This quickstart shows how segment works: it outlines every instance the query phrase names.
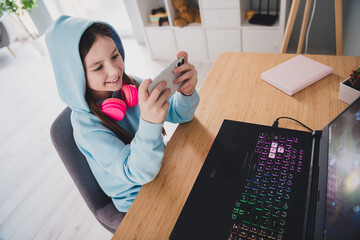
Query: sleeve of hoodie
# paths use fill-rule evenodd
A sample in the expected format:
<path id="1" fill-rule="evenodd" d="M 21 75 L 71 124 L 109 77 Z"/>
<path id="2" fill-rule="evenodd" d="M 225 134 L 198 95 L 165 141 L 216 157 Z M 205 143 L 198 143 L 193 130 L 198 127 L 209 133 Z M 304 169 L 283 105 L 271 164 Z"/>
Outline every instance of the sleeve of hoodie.
<path id="1" fill-rule="evenodd" d="M 199 103 L 200 99 L 198 94 L 196 90 L 195 90 L 192 95 L 188 96 L 183 95 L 182 93 L 176 92 L 176 94 L 169 100 L 170 104 L 169 110 L 165 120 L 174 123 L 182 123 L 191 121 L 193 119 L 194 113 Z"/>
<path id="2" fill-rule="evenodd" d="M 140 118 L 139 128 L 130 144 L 124 144 L 121 140 L 117 138 L 115 134 L 106 128 L 100 123 L 96 123 L 96 127 L 91 130 L 85 126 L 81 127 L 84 132 L 74 131 L 77 142 L 82 151 L 86 156 L 90 165 L 102 167 L 106 171 L 132 184 L 137 184 L 142 185 L 151 181 L 156 177 L 161 167 L 164 151 L 164 147 L 163 138 L 161 134 L 163 124 L 152 124 L 145 121 Z M 94 126 L 94 122 L 89 124 Z M 76 135 L 81 135 L 77 138 Z"/>

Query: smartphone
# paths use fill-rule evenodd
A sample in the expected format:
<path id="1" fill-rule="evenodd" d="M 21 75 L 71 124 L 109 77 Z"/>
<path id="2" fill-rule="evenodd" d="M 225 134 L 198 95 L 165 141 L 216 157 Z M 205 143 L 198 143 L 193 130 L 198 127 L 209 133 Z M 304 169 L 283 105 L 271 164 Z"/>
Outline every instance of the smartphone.
<path id="1" fill-rule="evenodd" d="M 181 86 L 184 82 L 176 84 L 175 85 L 174 80 L 183 74 L 184 72 L 178 74 L 174 74 L 173 71 L 175 68 L 180 66 L 184 64 L 185 63 L 185 59 L 184 57 L 180 57 L 172 62 L 154 78 L 148 89 L 149 95 L 155 87 L 162 81 L 164 80 L 168 83 L 163 91 L 164 93 L 165 89 L 170 88 L 171 92 L 168 97 L 167 100 L 169 100 Z"/>

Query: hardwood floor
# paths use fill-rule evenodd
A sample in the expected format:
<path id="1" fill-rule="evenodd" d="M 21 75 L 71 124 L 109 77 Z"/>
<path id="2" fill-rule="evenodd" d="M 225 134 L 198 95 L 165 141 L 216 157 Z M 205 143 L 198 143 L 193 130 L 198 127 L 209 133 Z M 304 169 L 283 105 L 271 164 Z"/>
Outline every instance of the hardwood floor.
<path id="1" fill-rule="evenodd" d="M 29 239 L 111 239 L 112 235 L 98 223 L 87 207 L 58 156 L 51 142 L 49 131 L 52 123 L 57 116 L 65 107 L 58 96 L 55 82 L 48 54 L 40 55 L 31 43 L 19 43 L 15 42 L 11 46 L 16 55 L 15 59 L 5 47 L 0 49 L 0 143 L 0 240 Z M 123 42 L 126 53 L 126 71 L 142 78 L 153 77 L 171 61 L 152 61 L 145 46 L 137 44 L 133 38 L 124 38 Z M 212 63 L 193 63 L 198 70 L 199 88 L 211 67 Z M 166 125 L 167 132 L 171 134 L 177 125 Z M 44 40 L 40 38 L 44 47 Z"/>

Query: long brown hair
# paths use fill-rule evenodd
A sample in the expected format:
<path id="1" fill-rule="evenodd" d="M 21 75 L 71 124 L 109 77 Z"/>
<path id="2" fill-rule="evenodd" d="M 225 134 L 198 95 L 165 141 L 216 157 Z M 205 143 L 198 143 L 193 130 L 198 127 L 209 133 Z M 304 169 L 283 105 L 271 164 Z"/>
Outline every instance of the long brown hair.
<path id="1" fill-rule="evenodd" d="M 105 126 L 116 134 L 116 136 L 126 144 L 129 144 L 133 138 L 133 137 L 121 127 L 112 119 L 109 116 L 102 112 L 96 104 L 93 97 L 88 89 L 86 89 L 85 98 L 87 102 L 92 113 L 98 117 Z M 84 32 L 81 38 L 79 45 L 79 51 L 82 62 L 83 62 L 91 47 L 95 41 L 97 35 L 101 35 L 106 36 L 112 38 L 111 29 L 106 25 L 102 23 L 94 23 Z M 130 77 L 124 72 L 123 75 L 122 80 L 126 83 L 135 85 L 137 89 L 140 85 L 134 79 Z"/>

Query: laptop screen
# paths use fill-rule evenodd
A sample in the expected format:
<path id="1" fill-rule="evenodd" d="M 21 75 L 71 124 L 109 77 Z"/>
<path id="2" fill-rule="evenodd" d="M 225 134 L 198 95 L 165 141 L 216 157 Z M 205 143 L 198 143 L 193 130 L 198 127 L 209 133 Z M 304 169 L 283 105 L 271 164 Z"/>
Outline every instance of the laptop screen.
<path id="1" fill-rule="evenodd" d="M 329 126 L 329 144 L 328 167 L 326 205 L 325 226 L 325 239 L 353 239 L 360 236 L 360 98 L 354 103 L 335 120 Z"/>

